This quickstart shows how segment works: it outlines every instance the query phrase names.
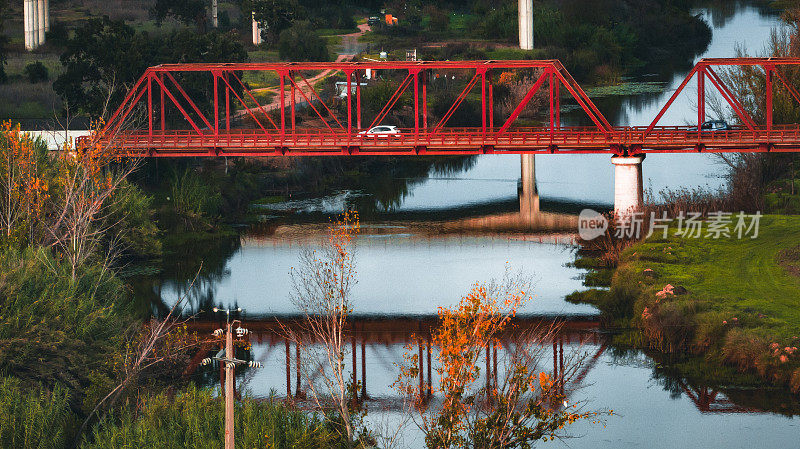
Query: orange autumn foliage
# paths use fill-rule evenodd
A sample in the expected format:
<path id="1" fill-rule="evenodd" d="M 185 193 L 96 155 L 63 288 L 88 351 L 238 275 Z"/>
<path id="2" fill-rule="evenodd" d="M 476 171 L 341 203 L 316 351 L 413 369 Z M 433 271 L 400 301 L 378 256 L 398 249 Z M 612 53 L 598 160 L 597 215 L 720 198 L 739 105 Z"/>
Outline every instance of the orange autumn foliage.
<path id="1" fill-rule="evenodd" d="M 0 229 L 6 242 L 17 239 L 30 240 L 35 230 L 35 226 L 43 212 L 45 203 L 49 196 L 50 184 L 43 174 L 44 168 L 40 162 L 41 152 L 34 141 L 20 131 L 20 126 L 5 122 L 0 127 L 0 200 L 2 204 L 0 208 Z"/>
<path id="2" fill-rule="evenodd" d="M 566 426 L 580 420 L 597 418 L 598 412 L 582 412 L 574 405 L 564 407 L 563 379 L 555 379 L 537 368 L 535 351 L 516 344 L 516 354 L 509 354 L 502 372 L 502 379 L 480 385 L 481 360 L 487 348 L 504 349 L 497 342 L 514 328 L 512 321 L 520 307 L 529 299 L 526 286 L 518 280 L 505 279 L 505 283 L 475 284 L 455 308 L 439 308 L 439 326 L 432 331 L 432 344 L 438 352 L 436 370 L 440 379 L 435 395 L 441 397 L 441 403 L 431 406 L 426 397 L 428 387 L 418 386 L 416 380 L 420 374 L 417 355 L 413 351 L 412 344 L 408 346 L 394 387 L 415 401 L 419 415 L 415 420 L 425 435 L 426 445 L 431 448 L 481 447 L 530 447 L 535 441 L 553 438 L 561 434 Z M 545 338 L 551 337 L 554 330 L 546 330 Z"/>

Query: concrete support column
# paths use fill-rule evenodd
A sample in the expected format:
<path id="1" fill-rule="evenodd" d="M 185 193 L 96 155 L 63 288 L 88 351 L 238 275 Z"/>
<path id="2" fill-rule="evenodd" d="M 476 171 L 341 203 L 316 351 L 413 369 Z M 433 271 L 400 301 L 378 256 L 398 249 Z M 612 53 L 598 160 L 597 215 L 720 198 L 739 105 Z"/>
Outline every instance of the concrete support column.
<path id="1" fill-rule="evenodd" d="M 45 42 L 45 34 L 49 29 L 49 0 L 24 0 L 24 36 L 25 48 L 29 51 L 34 50 Z"/>
<path id="2" fill-rule="evenodd" d="M 252 15 L 253 19 L 252 20 L 252 37 L 254 45 L 260 45 L 262 42 L 261 31 L 262 33 L 262 28 L 259 24 L 255 19 L 255 14 L 253 11 Z"/>
<path id="3" fill-rule="evenodd" d="M 23 0 L 23 8 L 24 12 L 23 14 L 24 36 L 24 43 L 26 50 L 32 50 L 32 41 L 30 33 L 31 32 L 29 20 L 31 15 L 30 13 L 31 5 L 31 0 Z"/>
<path id="4" fill-rule="evenodd" d="M 42 0 L 44 4 L 44 26 L 45 32 L 49 32 L 50 31 L 49 10 L 49 0 Z"/>
<path id="5" fill-rule="evenodd" d="M 46 30 L 45 21 L 45 4 L 46 0 L 37 0 L 37 27 L 38 41 L 38 45 L 43 45 L 45 42 L 45 28 Z"/>
<path id="6" fill-rule="evenodd" d="M 36 41 L 38 36 L 35 30 L 37 21 L 36 18 L 37 10 L 36 0 L 24 0 L 24 25 L 25 45 L 26 49 L 30 51 L 35 49 L 38 46 Z"/>
<path id="7" fill-rule="evenodd" d="M 521 154 L 521 180 L 519 192 L 520 206 L 520 211 L 525 218 L 529 218 L 535 216 L 539 211 L 539 198 L 538 191 L 536 187 L 535 162 L 535 154 Z"/>
<path id="8" fill-rule="evenodd" d="M 643 204 L 643 189 L 642 162 L 645 158 L 644 154 L 639 156 L 627 157 L 616 156 L 612 157 L 612 163 L 615 167 L 614 174 L 615 183 L 614 204 L 614 209 L 617 214 L 625 215 L 640 210 Z"/>
<path id="9" fill-rule="evenodd" d="M 219 27 L 218 26 L 218 0 L 212 0 L 211 12 L 212 20 L 212 26 L 215 28 Z"/>
<path id="10" fill-rule="evenodd" d="M 518 11 L 519 33 L 519 45 L 522 50 L 531 50 L 534 48 L 533 21 L 533 0 L 518 0 Z"/>

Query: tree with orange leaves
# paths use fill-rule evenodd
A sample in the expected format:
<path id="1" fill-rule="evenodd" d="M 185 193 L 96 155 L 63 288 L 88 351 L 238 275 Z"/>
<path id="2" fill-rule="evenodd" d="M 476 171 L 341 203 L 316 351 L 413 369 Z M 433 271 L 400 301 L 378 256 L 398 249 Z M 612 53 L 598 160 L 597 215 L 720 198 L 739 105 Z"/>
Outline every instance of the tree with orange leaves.
<path id="1" fill-rule="evenodd" d="M 34 141 L 21 133 L 19 125 L 13 125 L 9 122 L 4 122 L 0 127 L 0 203 L 0 230 L 2 234 L 0 241 L 6 245 L 13 244 L 24 245 L 32 241 L 38 229 L 39 220 L 44 211 L 45 202 L 49 196 L 49 183 L 44 173 L 46 169 L 46 149 L 41 142 Z"/>
<path id="2" fill-rule="evenodd" d="M 557 380 L 538 368 L 545 352 L 541 343 L 551 339 L 558 331 L 557 325 L 525 334 L 517 333 L 517 341 L 504 352 L 502 369 L 494 374 L 494 380 L 481 385 L 480 360 L 484 351 L 497 347 L 500 337 L 512 334 L 513 320 L 519 307 L 530 298 L 528 283 L 521 278 L 507 276 L 502 282 L 476 283 L 456 307 L 439 309 L 440 326 L 433 330 L 432 343 L 438 351 L 436 371 L 441 378 L 436 393 L 441 401 L 425 401 L 428 391 L 422 391 L 414 380 L 420 375 L 417 356 L 409 345 L 400 369 L 401 373 L 393 387 L 417 403 L 415 421 L 424 433 L 427 448 L 481 448 L 530 447 L 535 441 L 560 437 L 566 426 L 580 420 L 598 419 L 601 413 L 581 411 L 579 404 L 566 404 L 563 387 L 580 365 L 581 357 L 572 357 Z M 492 375 L 484 372 L 483 378 Z"/>

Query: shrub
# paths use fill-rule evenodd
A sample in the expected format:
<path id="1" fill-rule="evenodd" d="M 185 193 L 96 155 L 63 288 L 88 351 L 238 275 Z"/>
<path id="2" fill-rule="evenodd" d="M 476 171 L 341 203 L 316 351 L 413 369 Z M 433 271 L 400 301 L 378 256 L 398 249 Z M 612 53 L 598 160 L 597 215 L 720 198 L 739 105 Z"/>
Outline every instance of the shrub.
<path id="1" fill-rule="evenodd" d="M 175 209 L 185 228 L 194 230 L 199 225 L 209 224 L 208 219 L 218 214 L 221 201 L 221 194 L 215 191 L 196 173 L 188 169 L 173 179 L 171 190 Z"/>
<path id="2" fill-rule="evenodd" d="M 122 283 L 102 267 L 92 265 L 80 266 L 73 281 L 70 264 L 54 257 L 49 250 L 29 248 L 23 251 L 8 249 L 0 254 L 0 372 L 14 372 L 23 381 L 38 382 L 47 387 L 53 387 L 57 384 L 81 392 L 96 380 L 109 375 L 108 356 L 119 348 L 119 337 L 128 316 L 121 304 L 125 296 Z"/>
<path id="3" fill-rule="evenodd" d="M 24 69 L 24 73 L 30 83 L 33 84 L 40 82 L 47 81 L 49 78 L 49 72 L 46 66 L 40 61 L 35 61 L 37 62 L 29 63 Z"/>
<path id="4" fill-rule="evenodd" d="M 224 409 L 219 399 L 214 397 L 211 391 L 190 386 L 173 397 L 163 394 L 141 398 L 135 406 L 126 408 L 94 426 L 91 439 L 81 445 L 81 449 L 106 449 L 138 447 L 155 449 L 182 448 L 218 448 L 224 437 Z M 235 430 L 237 447 L 305 448 L 342 446 L 335 431 L 327 427 L 315 416 L 289 410 L 283 405 L 272 401 L 260 402 L 246 398 L 235 406 Z"/>
<path id="5" fill-rule="evenodd" d="M 0 445 L 5 448 L 26 449 L 59 449 L 68 447 L 68 443 L 72 441 L 70 429 L 75 422 L 74 417 L 68 406 L 69 394 L 63 387 L 57 385 L 51 392 L 38 388 L 26 388 L 19 379 L 11 378 L 1 378 L 0 383 Z"/>
<path id="6" fill-rule="evenodd" d="M 727 333 L 723 347 L 722 352 L 725 361 L 735 365 L 741 370 L 756 370 L 760 375 L 765 375 L 767 369 L 766 364 L 763 360 L 763 356 L 769 352 L 769 343 L 761 337 L 757 335 L 751 330 L 747 330 L 739 328 L 734 328 Z"/>
<path id="7" fill-rule="evenodd" d="M 46 40 L 60 45 L 64 45 L 69 38 L 69 32 L 65 23 L 60 21 L 55 21 L 51 19 L 50 30 L 46 32 Z"/>

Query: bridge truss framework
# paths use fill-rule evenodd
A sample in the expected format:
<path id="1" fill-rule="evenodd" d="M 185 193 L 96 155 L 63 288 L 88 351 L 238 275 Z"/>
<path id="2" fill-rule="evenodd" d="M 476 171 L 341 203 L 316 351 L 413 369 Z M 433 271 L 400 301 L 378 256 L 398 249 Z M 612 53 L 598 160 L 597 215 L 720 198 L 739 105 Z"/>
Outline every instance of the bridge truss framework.
<path id="1" fill-rule="evenodd" d="M 786 71 L 800 69 L 800 58 L 737 58 L 700 60 L 648 127 L 613 127 L 559 60 L 527 61 L 379 62 L 196 64 L 169 64 L 148 68 L 101 131 L 96 137 L 82 139 L 79 145 L 92 143 L 113 146 L 121 155 L 153 157 L 208 156 L 430 155 L 457 155 L 511 153 L 597 153 L 615 155 L 634 155 L 652 152 L 737 152 L 800 151 L 800 125 L 773 124 L 774 94 L 779 88 L 787 89 L 793 99 L 800 102 L 800 94 L 787 79 Z M 743 67 L 764 72 L 766 91 L 764 100 L 766 115 L 759 124 L 717 71 L 721 67 Z M 389 73 L 403 79 L 400 83 L 371 120 L 364 120 L 362 85 L 367 72 Z M 522 99 L 517 102 L 509 116 L 495 124 L 495 79 L 510 71 L 533 81 Z M 445 113 L 434 124 L 429 118 L 428 86 L 449 76 L 469 80 Z M 743 124 L 728 131 L 706 132 L 699 127 L 706 120 L 707 87 L 713 87 Z M 659 121 L 696 76 L 697 126 L 660 126 Z M 244 82 L 243 72 L 272 72 L 278 79 L 278 100 L 270 107 L 260 103 L 255 92 Z M 326 99 L 308 79 L 310 72 L 328 76 L 339 73 L 345 78 L 344 106 L 338 107 Z M 413 108 L 414 126 L 393 134 L 368 134 L 363 131 L 383 123 L 389 113 L 403 103 Z M 479 91 L 481 126 L 467 128 L 446 126 L 473 91 Z M 547 100 L 548 125 L 537 127 L 514 127 L 515 122 L 538 94 Z M 568 94 L 588 118 L 591 126 L 561 126 L 562 93 Z M 300 103 L 308 107 L 323 125 L 319 128 L 299 127 L 297 114 Z M 186 76 L 207 80 L 207 92 L 188 91 L 181 82 Z M 238 114 L 248 118 L 250 128 L 233 127 Z M 168 114 L 178 117 L 184 128 L 169 125 Z M 200 98 L 211 104 L 210 110 L 202 111 Z"/>

